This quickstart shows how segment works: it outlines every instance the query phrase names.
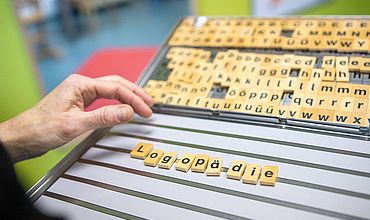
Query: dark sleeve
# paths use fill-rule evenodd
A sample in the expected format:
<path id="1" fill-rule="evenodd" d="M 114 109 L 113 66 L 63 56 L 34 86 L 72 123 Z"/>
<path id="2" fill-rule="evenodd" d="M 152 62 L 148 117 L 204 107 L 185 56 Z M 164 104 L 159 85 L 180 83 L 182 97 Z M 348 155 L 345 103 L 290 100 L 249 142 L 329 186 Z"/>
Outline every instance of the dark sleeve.
<path id="1" fill-rule="evenodd" d="M 2 144 L 0 142 L 0 219 L 14 219 L 21 220 L 25 219 L 34 220 L 56 220 L 61 218 L 55 218 L 44 215 L 34 207 L 25 195 L 25 192 L 18 181 L 15 172 L 13 168 L 13 164 L 10 158 Z"/>

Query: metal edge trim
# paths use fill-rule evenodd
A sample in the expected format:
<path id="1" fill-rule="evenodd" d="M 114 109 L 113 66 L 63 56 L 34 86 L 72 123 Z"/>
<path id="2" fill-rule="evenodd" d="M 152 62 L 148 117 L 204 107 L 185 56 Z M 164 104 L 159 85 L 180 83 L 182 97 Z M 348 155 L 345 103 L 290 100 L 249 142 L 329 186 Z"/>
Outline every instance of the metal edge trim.
<path id="1" fill-rule="evenodd" d="M 88 150 L 88 148 L 107 133 L 109 129 L 107 128 L 102 128 L 94 131 L 85 139 L 80 143 L 69 153 L 55 166 L 49 171 L 34 185 L 26 192 L 26 196 L 30 199 L 31 203 L 35 202 L 42 194 L 44 192 L 58 179 L 60 175 L 61 175 L 84 153 Z"/>

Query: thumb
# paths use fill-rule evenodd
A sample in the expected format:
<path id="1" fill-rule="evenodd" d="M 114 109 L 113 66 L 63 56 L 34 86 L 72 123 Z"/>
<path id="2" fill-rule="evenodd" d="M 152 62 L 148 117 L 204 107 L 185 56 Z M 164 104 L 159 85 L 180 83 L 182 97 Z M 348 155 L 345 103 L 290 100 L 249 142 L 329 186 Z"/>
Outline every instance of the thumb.
<path id="1" fill-rule="evenodd" d="M 111 105 L 109 106 L 105 106 L 89 112 L 85 112 L 85 119 L 83 123 L 85 128 L 85 130 L 89 130 L 94 129 L 105 127 L 109 127 L 123 123 L 125 123 L 131 120 L 134 114 L 134 112 L 131 106 L 127 105 Z"/>

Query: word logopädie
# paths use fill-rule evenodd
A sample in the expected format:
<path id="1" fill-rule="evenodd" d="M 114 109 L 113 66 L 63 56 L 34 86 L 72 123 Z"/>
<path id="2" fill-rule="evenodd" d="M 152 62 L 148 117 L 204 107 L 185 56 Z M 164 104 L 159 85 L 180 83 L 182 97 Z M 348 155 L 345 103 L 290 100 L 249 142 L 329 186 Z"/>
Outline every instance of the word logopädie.
<path id="1" fill-rule="evenodd" d="M 222 171 L 223 159 L 216 157 L 211 157 L 205 154 L 185 154 L 179 159 L 176 152 L 164 152 L 163 150 L 153 149 L 153 144 L 140 142 L 136 146 L 130 153 L 131 157 L 144 160 L 144 165 L 154 167 L 158 166 L 159 168 L 170 169 L 175 164 L 176 170 L 187 172 L 190 168 L 192 172 L 204 173 L 208 176 L 220 176 Z M 242 183 L 252 184 L 256 185 L 259 181 L 261 185 L 275 186 L 278 176 L 278 166 L 263 166 L 256 164 L 246 164 L 246 162 L 241 160 L 234 160 L 231 165 L 227 170 L 227 178 L 238 180 L 242 179 Z"/>

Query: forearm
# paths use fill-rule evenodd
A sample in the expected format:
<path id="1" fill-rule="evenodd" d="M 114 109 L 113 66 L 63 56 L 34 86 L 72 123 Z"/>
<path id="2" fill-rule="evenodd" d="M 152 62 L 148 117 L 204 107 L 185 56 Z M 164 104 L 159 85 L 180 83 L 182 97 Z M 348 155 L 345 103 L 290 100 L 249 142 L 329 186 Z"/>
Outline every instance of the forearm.
<path id="1" fill-rule="evenodd" d="M 17 162 L 23 160 L 34 157 L 41 153 L 36 151 L 37 147 L 34 141 L 38 137 L 30 137 L 30 132 L 26 132 L 26 130 L 32 130 L 31 126 L 26 124 L 26 121 L 22 119 L 25 113 L 22 113 L 16 117 L 4 122 L 0 124 L 0 140 L 3 144 L 8 153 L 12 157 L 13 162 Z"/>

